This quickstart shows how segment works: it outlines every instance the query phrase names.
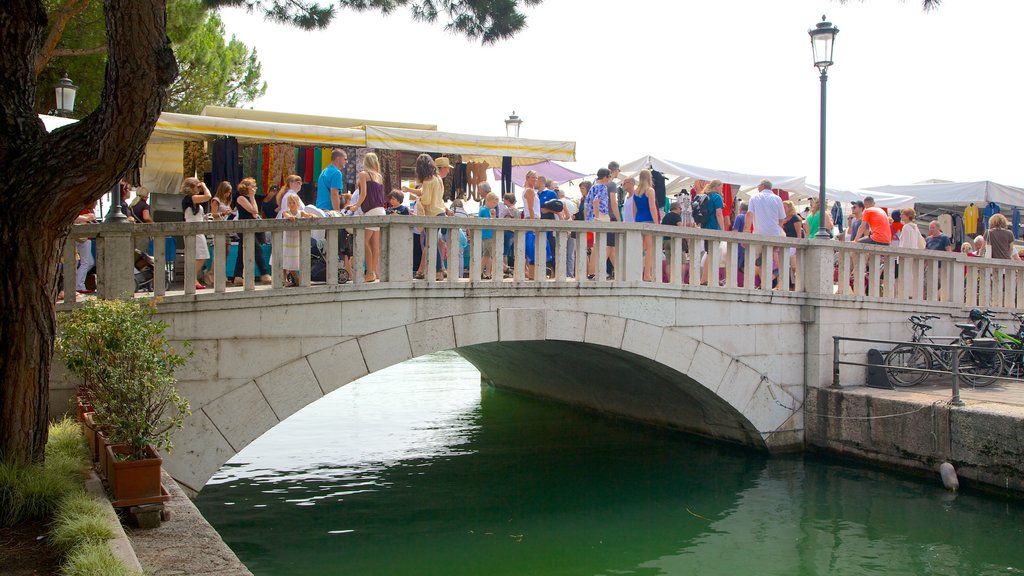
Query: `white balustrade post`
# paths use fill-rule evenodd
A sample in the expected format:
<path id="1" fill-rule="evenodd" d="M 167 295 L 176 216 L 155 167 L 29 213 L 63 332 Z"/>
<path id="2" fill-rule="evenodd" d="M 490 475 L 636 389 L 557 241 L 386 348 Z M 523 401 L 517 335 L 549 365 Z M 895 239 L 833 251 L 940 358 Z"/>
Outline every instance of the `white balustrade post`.
<path id="1" fill-rule="evenodd" d="M 801 273 L 803 288 L 807 294 L 822 295 L 832 295 L 834 290 L 834 254 L 833 250 L 834 244 L 828 240 L 819 240 L 811 238 L 803 252 L 803 267 Z M 840 289 L 845 278 L 840 277 Z"/>
<path id="2" fill-rule="evenodd" d="M 126 222 L 124 223 L 103 223 L 100 233 L 96 235 L 97 249 L 96 267 L 97 271 L 97 294 L 102 299 L 119 299 L 132 298 L 134 293 L 134 247 L 131 235 L 134 224 Z M 69 287 L 73 290 L 74 286 Z"/>
<path id="3" fill-rule="evenodd" d="M 637 282 L 642 280 L 644 259 L 643 250 L 643 241 L 641 232 L 637 230 L 629 230 L 619 236 L 618 244 L 622 245 L 618 257 L 616 275 L 617 280 L 624 282 Z"/>
<path id="4" fill-rule="evenodd" d="M 154 296 L 158 297 L 164 295 L 166 291 L 167 276 L 166 275 L 167 262 L 166 249 L 166 238 L 161 235 L 156 235 L 153 239 L 154 277 Z"/>
<path id="5" fill-rule="evenodd" d="M 195 269 L 195 262 L 197 258 L 197 236 L 189 230 L 182 237 L 184 244 L 184 259 L 183 282 L 184 294 L 189 295 L 194 295 L 196 291 L 195 285 L 197 280 Z"/>
<path id="6" fill-rule="evenodd" d="M 412 261 L 413 247 L 413 236 L 411 226 L 407 225 L 398 219 L 388 224 L 387 231 L 388 240 L 387 245 L 386 274 L 386 282 L 406 282 L 412 280 L 414 262 Z M 328 269 L 336 275 L 335 266 L 330 266 L 332 259 L 337 259 L 337 240 L 335 240 L 334 252 L 328 254 Z M 331 250 L 329 242 L 329 251 Z"/>
<path id="7" fill-rule="evenodd" d="M 243 259 L 243 291 L 251 291 L 255 289 L 255 276 L 257 268 L 256 264 L 255 243 L 255 239 L 254 232 L 246 229 L 241 232 L 241 243 L 242 249 L 239 250 L 238 257 Z"/>
<path id="8" fill-rule="evenodd" d="M 471 235 L 470 246 L 470 257 L 469 280 L 472 282 L 477 282 L 481 280 L 482 272 L 483 236 L 483 230 L 478 228 L 468 230 Z M 492 269 L 493 267 L 493 257 L 492 259 Z"/>
<path id="9" fill-rule="evenodd" d="M 567 278 L 568 246 L 569 236 L 568 231 L 562 230 L 556 231 L 555 256 L 555 281 L 560 282 L 565 282 Z"/>
<path id="10" fill-rule="evenodd" d="M 214 289 L 215 293 L 221 293 L 225 292 L 226 282 L 226 272 L 228 248 L 226 234 L 218 233 L 214 235 L 214 260 L 213 264 L 214 278 Z"/>

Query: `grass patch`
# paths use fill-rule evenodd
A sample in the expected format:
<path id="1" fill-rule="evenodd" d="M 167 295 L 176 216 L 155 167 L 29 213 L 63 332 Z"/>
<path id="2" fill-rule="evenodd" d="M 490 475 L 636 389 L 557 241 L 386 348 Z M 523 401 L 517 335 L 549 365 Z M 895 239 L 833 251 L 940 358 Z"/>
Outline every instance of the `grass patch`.
<path id="1" fill-rule="evenodd" d="M 50 425 L 44 463 L 28 463 L 16 461 L 0 461 L 0 527 L 29 522 L 50 521 L 47 541 L 63 558 L 60 573 L 64 575 L 95 575 L 114 576 L 132 574 L 112 553 L 106 542 L 116 536 L 108 523 L 103 505 L 92 497 L 84 488 L 84 475 L 90 464 L 90 456 L 78 423 L 68 419 Z"/>
<path id="2" fill-rule="evenodd" d="M 128 576 L 134 574 L 112 555 L 110 548 L 104 543 L 90 543 L 78 547 L 70 553 L 61 568 L 61 575 L 66 576 Z"/>
<path id="3" fill-rule="evenodd" d="M 115 534 L 108 523 L 103 506 L 90 495 L 86 493 L 79 493 L 66 496 L 61 502 L 49 532 L 49 541 L 61 552 L 65 554 L 84 544 L 100 544 L 114 538 Z"/>

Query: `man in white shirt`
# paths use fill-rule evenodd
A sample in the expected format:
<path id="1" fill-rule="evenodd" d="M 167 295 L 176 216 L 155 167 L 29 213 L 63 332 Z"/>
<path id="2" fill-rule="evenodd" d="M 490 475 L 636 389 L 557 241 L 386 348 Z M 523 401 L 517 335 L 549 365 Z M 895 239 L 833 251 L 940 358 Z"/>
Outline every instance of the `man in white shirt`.
<path id="1" fill-rule="evenodd" d="M 781 199 L 772 192 L 772 182 L 767 179 L 762 179 L 758 186 L 758 192 L 751 196 L 748 211 L 745 217 L 744 231 L 767 236 L 784 237 L 785 233 L 782 226 L 786 219 L 785 210 Z M 772 248 L 773 266 L 773 276 L 778 269 L 779 261 L 779 253 L 778 248 Z M 762 282 L 768 281 L 762 277 Z"/>
<path id="2" fill-rule="evenodd" d="M 762 179 L 758 186 L 758 192 L 751 196 L 748 212 L 745 221 L 745 231 L 768 236 L 785 236 L 782 226 L 786 219 L 785 210 L 781 199 L 772 192 L 772 183 L 767 179 Z"/>

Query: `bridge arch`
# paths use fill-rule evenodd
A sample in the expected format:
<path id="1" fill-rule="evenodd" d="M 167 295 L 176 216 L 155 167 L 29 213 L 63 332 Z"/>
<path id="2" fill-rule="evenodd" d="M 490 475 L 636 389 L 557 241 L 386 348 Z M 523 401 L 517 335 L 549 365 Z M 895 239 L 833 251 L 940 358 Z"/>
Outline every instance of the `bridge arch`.
<path id="1" fill-rule="evenodd" d="M 418 356 L 454 349 L 481 371 L 483 377 L 494 385 L 648 423 L 769 450 L 793 449 L 802 443 L 802 389 L 781 385 L 743 360 L 676 328 L 594 312 L 511 307 L 494 310 L 450 314 L 354 336 L 305 339 L 283 351 L 276 348 L 282 339 L 267 335 L 257 340 L 229 338 L 197 343 L 197 354 L 219 356 L 218 365 L 226 363 L 225 355 L 251 369 L 232 379 L 204 378 L 202 366 L 193 366 L 180 383 L 194 410 L 174 439 L 178 449 L 165 458 L 165 466 L 177 481 L 197 493 L 220 467 L 245 446 L 305 406 L 359 378 Z"/>

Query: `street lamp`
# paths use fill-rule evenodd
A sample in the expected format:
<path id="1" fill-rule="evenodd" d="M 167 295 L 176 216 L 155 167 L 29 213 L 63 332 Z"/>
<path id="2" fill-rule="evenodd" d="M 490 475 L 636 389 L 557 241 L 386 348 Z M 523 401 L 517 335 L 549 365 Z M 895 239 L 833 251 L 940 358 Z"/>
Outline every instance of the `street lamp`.
<path id="1" fill-rule="evenodd" d="M 56 114 L 62 116 L 70 116 L 74 109 L 75 100 L 78 87 L 73 84 L 69 78 L 67 72 L 64 72 L 61 78 L 54 87 L 55 91 L 56 107 Z"/>
<path id="2" fill-rule="evenodd" d="M 506 133 L 508 137 L 513 137 L 518 138 L 522 121 L 514 112 L 504 121 L 506 126 Z"/>
<path id="3" fill-rule="evenodd" d="M 817 239 L 829 239 L 829 233 L 826 227 L 826 219 L 823 214 L 826 206 L 826 96 L 827 70 L 833 63 L 832 59 L 834 39 L 839 30 L 826 20 L 824 14 L 821 22 L 817 23 L 814 29 L 808 30 L 811 40 L 814 61 L 814 65 L 819 69 L 821 90 L 820 101 L 820 159 L 819 204 L 819 229 L 815 235 Z"/>

